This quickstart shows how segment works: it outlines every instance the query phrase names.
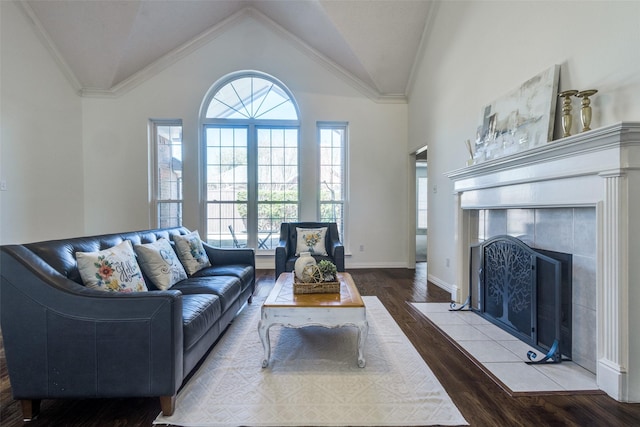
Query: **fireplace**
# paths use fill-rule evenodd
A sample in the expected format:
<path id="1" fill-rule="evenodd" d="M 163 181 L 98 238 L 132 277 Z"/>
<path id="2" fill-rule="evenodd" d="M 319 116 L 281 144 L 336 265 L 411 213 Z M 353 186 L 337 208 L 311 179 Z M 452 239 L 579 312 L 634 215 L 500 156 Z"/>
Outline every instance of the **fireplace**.
<path id="1" fill-rule="evenodd" d="M 450 172 L 448 176 L 453 181 L 456 206 L 456 282 L 450 286 L 453 300 L 460 304 L 468 298 L 470 283 L 469 266 L 472 261 L 469 248 L 499 234 L 524 235 L 523 240 L 533 240 L 533 247 L 573 254 L 572 281 L 572 360 L 583 357 L 582 363 L 595 372 L 598 386 L 617 401 L 640 402 L 640 327 L 640 310 L 633 309 L 640 301 L 640 245 L 636 244 L 640 236 L 640 223 L 636 219 L 640 212 L 640 123 L 623 122 L 561 139 L 520 153 Z M 520 216 L 534 216 L 532 221 L 513 221 L 532 225 L 530 230 L 508 230 L 496 234 L 493 220 Z M 573 246 L 567 248 L 547 244 L 551 237 L 563 236 L 567 234 Z M 580 241 L 585 233 L 592 237 L 586 242 Z M 581 227 L 588 227 L 588 233 L 580 232 Z M 585 304 L 590 309 L 580 311 Z M 591 353 L 582 351 L 590 347 Z"/>
<path id="2" fill-rule="evenodd" d="M 533 347 L 546 354 L 543 358 L 539 358 L 536 352 L 528 352 L 530 363 L 557 363 L 572 357 L 572 255 L 548 250 L 537 250 L 528 246 L 520 239 L 507 235 L 499 235 L 470 247 L 470 266 L 468 308 Z"/>

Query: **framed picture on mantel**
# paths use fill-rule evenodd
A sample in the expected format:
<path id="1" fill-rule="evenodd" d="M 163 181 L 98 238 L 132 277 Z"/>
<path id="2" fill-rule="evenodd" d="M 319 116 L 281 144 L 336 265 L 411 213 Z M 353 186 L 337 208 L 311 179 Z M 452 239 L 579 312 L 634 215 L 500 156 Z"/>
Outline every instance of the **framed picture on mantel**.
<path id="1" fill-rule="evenodd" d="M 483 108 L 481 116 L 481 122 L 477 131 L 474 154 L 474 164 L 506 156 L 544 144 L 552 140 L 559 76 L 559 65 L 555 65 L 528 80 L 516 89 Z"/>

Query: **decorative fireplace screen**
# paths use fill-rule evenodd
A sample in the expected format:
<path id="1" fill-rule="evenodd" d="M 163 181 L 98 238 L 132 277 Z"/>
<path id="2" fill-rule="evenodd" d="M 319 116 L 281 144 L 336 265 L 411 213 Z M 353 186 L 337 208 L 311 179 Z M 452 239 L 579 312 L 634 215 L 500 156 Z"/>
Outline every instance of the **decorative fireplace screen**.
<path id="1" fill-rule="evenodd" d="M 465 305 L 483 317 L 535 348 L 547 353 L 543 360 L 533 361 L 538 355 L 534 352 L 529 352 L 528 357 L 531 363 L 560 362 L 563 357 L 571 359 L 571 270 L 572 258 L 571 254 L 533 249 L 520 240 L 507 235 L 497 236 L 477 245 L 471 246 L 470 267 L 470 296 Z"/>

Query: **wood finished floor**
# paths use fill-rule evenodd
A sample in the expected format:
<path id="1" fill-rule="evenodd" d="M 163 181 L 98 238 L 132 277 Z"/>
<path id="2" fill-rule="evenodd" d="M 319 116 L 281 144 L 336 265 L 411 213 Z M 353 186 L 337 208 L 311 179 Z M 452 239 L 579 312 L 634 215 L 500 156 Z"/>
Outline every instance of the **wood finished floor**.
<path id="1" fill-rule="evenodd" d="M 379 298 L 428 364 L 471 426 L 608 426 L 640 426 L 640 404 L 629 404 L 619 403 L 605 395 L 549 395 L 526 397 L 512 397 L 500 388 L 406 302 L 448 302 L 449 294 L 431 284 L 427 285 L 425 264 L 418 264 L 416 270 L 400 269 L 359 269 L 350 271 L 362 295 L 371 295 Z M 30 427 L 50 426 L 63 427 L 119 427 L 150 426 L 160 411 L 159 400 L 154 398 L 63 400 L 46 400 L 42 402 L 40 418 L 28 423 L 23 423 L 19 404 L 12 400 L 3 349 L 0 344 L 0 427 L 10 427 L 26 425 Z M 258 292 L 274 285 L 274 271 L 262 270 L 257 273 Z"/>

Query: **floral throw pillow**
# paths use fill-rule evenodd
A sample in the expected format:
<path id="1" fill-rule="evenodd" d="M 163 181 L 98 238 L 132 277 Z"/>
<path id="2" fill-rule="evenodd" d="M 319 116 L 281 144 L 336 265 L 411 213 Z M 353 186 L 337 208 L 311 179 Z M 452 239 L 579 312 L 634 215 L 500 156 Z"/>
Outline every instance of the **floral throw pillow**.
<path id="1" fill-rule="evenodd" d="M 296 227 L 297 234 L 296 257 L 302 252 L 309 252 L 313 255 L 327 256 L 327 253 L 325 243 L 325 236 L 327 231 L 327 227 L 309 229 L 305 228 Z"/>
<path id="2" fill-rule="evenodd" d="M 200 238 L 198 230 L 186 235 L 176 235 L 172 237 L 176 245 L 178 257 L 184 266 L 188 275 L 191 275 L 200 270 L 211 265 Z"/>
<path id="3" fill-rule="evenodd" d="M 80 275 L 86 287 L 96 289 L 114 292 L 145 292 L 148 290 L 134 252 L 130 241 L 126 240 L 118 245 L 111 248 L 95 252 L 77 252 L 76 257 Z"/>
<path id="4" fill-rule="evenodd" d="M 168 289 L 176 283 L 188 277 L 184 269 L 172 247 L 170 242 L 166 239 L 162 238 L 155 242 L 143 244 L 138 244 L 134 245 L 134 249 L 138 257 L 140 266 L 143 271 L 158 289 L 164 290 Z"/>

